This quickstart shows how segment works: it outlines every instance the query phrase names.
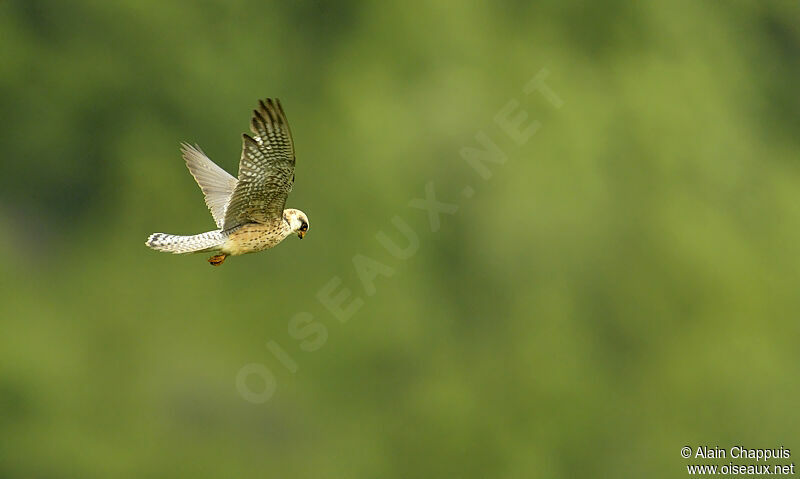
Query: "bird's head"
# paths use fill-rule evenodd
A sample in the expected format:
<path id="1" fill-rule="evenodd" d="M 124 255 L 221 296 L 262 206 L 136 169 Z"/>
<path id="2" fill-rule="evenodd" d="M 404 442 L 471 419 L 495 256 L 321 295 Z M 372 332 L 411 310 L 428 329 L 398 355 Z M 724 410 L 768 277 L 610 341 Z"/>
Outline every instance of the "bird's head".
<path id="1" fill-rule="evenodd" d="M 284 212 L 284 219 L 289 224 L 291 232 L 297 234 L 300 239 L 303 239 L 309 228 L 309 220 L 305 213 L 296 209 L 286 209 Z"/>

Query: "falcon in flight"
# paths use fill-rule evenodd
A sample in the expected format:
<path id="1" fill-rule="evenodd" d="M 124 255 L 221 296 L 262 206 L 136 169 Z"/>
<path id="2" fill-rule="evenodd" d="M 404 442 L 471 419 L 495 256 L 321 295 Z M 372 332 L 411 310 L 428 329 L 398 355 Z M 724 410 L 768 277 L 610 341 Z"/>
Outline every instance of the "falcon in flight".
<path id="1" fill-rule="evenodd" d="M 145 244 L 154 250 L 176 254 L 195 253 L 213 253 L 208 260 L 211 265 L 220 266 L 228 256 L 235 256 L 259 251 L 273 247 L 290 235 L 295 234 L 302 240 L 309 228 L 308 218 L 302 211 L 295 209 L 284 209 L 287 196 L 294 182 L 295 158 L 293 143 L 286 116 L 278 99 L 259 101 L 259 108 L 253 111 L 251 126 L 252 136 L 243 133 L 243 146 L 237 179 L 211 161 L 198 147 L 182 143 L 182 154 L 188 168 L 202 190 L 207 205 L 217 225 L 217 229 L 196 235 L 184 236 L 161 233 L 151 233 Z"/>

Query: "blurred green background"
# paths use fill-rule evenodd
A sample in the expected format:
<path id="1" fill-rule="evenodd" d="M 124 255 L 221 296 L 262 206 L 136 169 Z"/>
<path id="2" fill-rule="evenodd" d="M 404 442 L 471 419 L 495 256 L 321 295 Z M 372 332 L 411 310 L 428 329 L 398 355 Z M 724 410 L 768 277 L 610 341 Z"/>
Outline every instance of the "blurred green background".
<path id="1" fill-rule="evenodd" d="M 463 478 L 686 477 L 681 446 L 789 447 L 800 452 L 798 284 L 800 264 L 800 30 L 798 2 L 436 2 L 60 1 L 0 1 L 0 230 L 0 478 L 274 477 Z M 292 237 L 272 251 L 233 259 L 214 269 L 200 256 L 174 256 L 149 251 L 142 242 L 154 230 L 186 234 L 210 230 L 214 224 L 179 154 L 179 141 L 196 142 L 222 167 L 235 173 L 251 109 L 267 95 L 283 100 L 298 150 L 297 181 L 287 204 L 308 213 L 312 227 L 304 242 Z M 485 182 L 459 156 L 482 131 L 509 157 Z M 342 324 L 317 300 L 318 291 L 334 277 L 364 304 L 348 322 Z M 274 375 L 274 394 L 264 403 L 247 402 L 235 382 L 244 365 L 256 363 Z M 542 128 L 520 147 L 493 120 L 512 99 Z M 396 260 L 375 239 L 379 230 L 403 244 L 391 220 L 397 214 L 419 235 L 419 251 L 408 260 Z M 439 200 L 460 206 L 432 233 L 425 211 L 408 207 L 430 181 Z M 301 311 L 313 315 L 318 350 L 307 352 L 289 331 L 289 320 Z M 395 271 L 375 279 L 375 295 L 367 294 L 352 264 L 360 253 Z M 562 107 L 522 88 L 542 68 Z M 277 343 L 298 367 L 290 373 L 266 345 Z M 248 375 L 246 389 L 264 391 L 263 377 Z M 459 195 L 468 184 L 477 191 L 471 200 Z"/>

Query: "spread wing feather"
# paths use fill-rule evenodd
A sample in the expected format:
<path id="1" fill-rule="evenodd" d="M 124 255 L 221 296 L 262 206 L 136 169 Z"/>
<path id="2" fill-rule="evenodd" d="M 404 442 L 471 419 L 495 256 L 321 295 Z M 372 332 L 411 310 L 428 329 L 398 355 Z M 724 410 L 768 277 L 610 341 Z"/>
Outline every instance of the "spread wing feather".
<path id="1" fill-rule="evenodd" d="M 295 156 L 292 138 L 285 114 L 278 100 L 267 99 L 259 102 L 259 109 L 254 110 L 251 125 L 252 136 L 243 133 L 243 148 L 239 168 L 238 180 L 225 212 L 223 229 L 229 229 L 249 222 L 268 223 L 282 218 L 285 202 L 294 180 Z"/>
<path id="2" fill-rule="evenodd" d="M 210 160 L 198 147 L 182 143 L 182 155 L 190 172 L 200 187 L 204 195 L 205 201 L 218 227 L 222 228 L 225 217 L 226 208 L 237 183 L 237 179 Z"/>

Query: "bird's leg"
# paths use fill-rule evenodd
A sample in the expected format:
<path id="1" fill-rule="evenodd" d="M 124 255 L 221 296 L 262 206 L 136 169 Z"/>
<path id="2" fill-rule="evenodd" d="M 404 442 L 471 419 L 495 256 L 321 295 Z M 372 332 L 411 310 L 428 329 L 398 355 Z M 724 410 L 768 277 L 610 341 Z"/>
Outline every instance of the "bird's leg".
<path id="1" fill-rule="evenodd" d="M 209 258 L 208 261 L 212 266 L 218 266 L 222 264 L 225 260 L 227 256 L 226 254 L 218 254 L 220 255 L 216 255 Z"/>

